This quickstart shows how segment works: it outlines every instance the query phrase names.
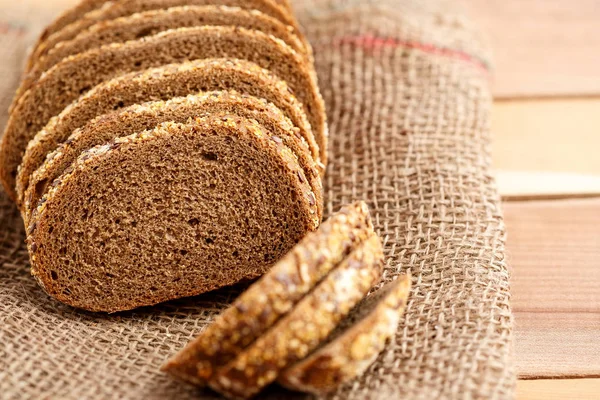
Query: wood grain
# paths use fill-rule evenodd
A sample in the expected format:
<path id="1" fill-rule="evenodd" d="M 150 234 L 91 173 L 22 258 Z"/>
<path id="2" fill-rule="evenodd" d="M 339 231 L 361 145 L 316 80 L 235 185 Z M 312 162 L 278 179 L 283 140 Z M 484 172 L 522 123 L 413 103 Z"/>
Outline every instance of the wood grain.
<path id="1" fill-rule="evenodd" d="M 495 101 L 492 114 L 493 154 L 495 167 L 502 170 L 521 171 L 565 172 L 600 176 L 600 157 L 597 152 L 600 147 L 600 98 L 595 99 L 578 99 Z"/>
<path id="2" fill-rule="evenodd" d="M 505 216 L 508 233 L 507 250 L 512 273 L 512 302 L 516 323 L 516 334 L 515 353 L 519 376 L 527 378 L 589 376 L 600 376 L 600 199 L 584 199 L 580 200 L 569 200 L 510 202 L 504 204 Z"/>
<path id="3" fill-rule="evenodd" d="M 561 379 L 559 380 L 523 380 L 518 382 L 517 387 L 517 400 L 564 400 L 568 399 L 587 400 L 598 400 L 600 392 L 600 379 Z"/>
<path id="4" fill-rule="evenodd" d="M 495 73 L 494 94 L 499 98 L 595 95 L 600 95 L 600 80 L 597 75 L 600 68 L 600 3 L 596 0 L 512 0 L 496 1 L 482 0 L 463 0 L 475 21 L 488 36 L 495 55 Z"/>
<path id="5" fill-rule="evenodd" d="M 511 286 L 513 291 L 513 306 L 517 311 L 536 312 L 558 311 L 563 312 L 600 312 L 600 199 L 579 200 L 512 202 L 504 204 L 505 220 L 509 234 L 507 243 L 509 262 L 514 274 Z"/>
<path id="6" fill-rule="evenodd" d="M 600 313 L 567 312 L 558 310 L 548 312 L 526 312 L 515 309 L 515 323 L 516 329 L 515 346 L 517 369 L 519 377 L 527 379 L 550 378 L 600 377 L 600 345 L 598 341 L 600 334 Z"/>

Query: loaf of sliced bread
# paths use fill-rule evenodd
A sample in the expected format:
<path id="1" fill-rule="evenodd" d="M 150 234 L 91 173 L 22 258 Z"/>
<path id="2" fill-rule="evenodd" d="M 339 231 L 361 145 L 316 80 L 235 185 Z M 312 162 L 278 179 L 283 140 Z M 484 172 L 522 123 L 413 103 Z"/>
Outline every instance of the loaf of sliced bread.
<path id="1" fill-rule="evenodd" d="M 65 59 L 44 74 L 40 79 L 19 101 L 11 115 L 2 141 L 0 175 L 7 190 L 14 199 L 14 183 L 19 163 L 27 144 L 44 125 L 73 101 L 99 83 L 124 73 L 185 60 L 224 56 L 249 60 L 273 72 L 288 83 L 293 92 L 303 104 L 319 145 L 326 136 L 324 106 L 311 68 L 304 59 L 282 41 L 262 32 L 231 27 L 210 26 L 208 27 L 184 28 L 164 32 L 145 39 L 119 44 L 108 45 Z"/>
<path id="2" fill-rule="evenodd" d="M 358 305 L 351 315 L 342 322 L 324 343 L 307 358 L 288 368 L 279 375 L 278 382 L 287 388 L 298 391 L 311 393 L 317 396 L 323 396 L 345 383 L 362 375 L 370 365 L 374 362 L 385 346 L 387 341 L 396 333 L 400 319 L 406 305 L 410 289 L 410 276 L 404 276 L 386 285 L 375 293 L 371 295 Z"/>
<path id="3" fill-rule="evenodd" d="M 323 341 L 335 328 L 342 319 L 347 316 L 354 306 L 360 302 L 381 276 L 383 261 L 383 254 L 380 239 L 374 234 L 365 241 L 357 245 L 354 250 L 285 316 L 228 364 L 218 369 L 209 382 L 211 388 L 229 397 L 242 398 L 249 398 L 254 396 L 266 386 L 276 380 L 281 371 L 305 357 Z"/>
<path id="4" fill-rule="evenodd" d="M 45 128 L 31 140 L 24 155 L 17 180 L 17 192 L 22 211 L 26 214 L 29 207 L 24 202 L 29 198 L 24 196 L 24 191 L 28 188 L 30 175 L 42 165 L 47 154 L 51 153 L 77 129 L 82 127 L 93 118 L 127 106 L 154 100 L 164 100 L 202 91 L 231 90 L 265 99 L 282 110 L 283 114 L 292 121 L 298 133 L 308 145 L 313 158 L 322 174 L 324 169 L 320 161 L 319 149 L 316 143 L 309 123 L 301 105 L 290 92 L 286 83 L 269 72 L 250 62 L 241 60 L 208 59 L 178 64 L 173 64 L 137 73 L 131 73 L 100 84 L 68 107 L 58 116 L 52 119 Z M 38 198 L 30 206 L 36 206 Z"/>
<path id="5" fill-rule="evenodd" d="M 119 111 L 98 117 L 76 131 L 55 151 L 48 156 L 46 161 L 33 175 L 26 195 L 24 220 L 26 225 L 31 211 L 31 205 L 35 206 L 45 193 L 48 186 L 64 172 L 77 158 L 82 152 L 91 148 L 111 141 L 117 138 L 152 128 L 164 122 L 174 122 L 183 123 L 194 117 L 222 114 L 231 114 L 248 119 L 254 119 L 272 135 L 273 140 L 279 140 L 291 150 L 302 168 L 299 178 L 308 182 L 315 197 L 318 218 L 322 218 L 323 209 L 322 184 L 318 170 L 306 144 L 294 129 L 291 123 L 276 106 L 262 99 L 233 92 L 209 92 L 201 94 L 175 98 L 165 102 L 161 101 L 134 105 Z"/>
<path id="6" fill-rule="evenodd" d="M 35 50 L 31 58 L 34 63 L 59 43 L 72 39 L 84 30 L 97 23 L 147 11 L 181 6 L 202 5 L 222 5 L 260 11 L 275 18 L 292 27 L 294 33 L 299 33 L 296 20 L 289 11 L 272 0 L 121 0 L 115 2 L 107 3 L 102 7 L 88 13 L 77 20 L 46 38 Z"/>
<path id="7" fill-rule="evenodd" d="M 32 82 L 38 79 L 41 74 L 68 56 L 77 54 L 107 44 L 124 42 L 150 36 L 166 30 L 187 27 L 214 25 L 226 26 L 230 25 L 264 32 L 282 40 L 300 54 L 307 54 L 307 49 L 291 31 L 289 27 L 278 20 L 256 10 L 246 10 L 221 6 L 186 6 L 162 10 L 155 10 L 116 19 L 94 25 L 71 40 L 59 43 L 46 55 L 39 59 L 34 69 L 28 74 L 27 79 Z"/>
<path id="8" fill-rule="evenodd" d="M 88 150 L 52 185 L 32 215 L 28 231 L 28 243 L 32 273 L 48 294 L 66 304 L 91 311 L 116 312 L 202 293 L 246 279 L 258 278 L 308 233 L 319 226 L 316 208 L 310 200 L 312 193 L 307 181 L 298 178 L 302 170 L 291 151 L 256 122 L 235 116 L 196 119 L 185 124 L 165 123 L 153 130 L 117 139 L 111 143 Z"/>
<path id="9" fill-rule="evenodd" d="M 231 361 L 287 313 L 356 247 L 374 233 L 366 204 L 359 202 L 343 208 L 322 224 L 318 231 L 309 234 L 283 258 L 262 278 L 245 292 L 205 330 L 174 357 L 165 364 L 162 369 L 180 379 L 198 385 L 203 385 L 211 379 L 216 369 Z"/>

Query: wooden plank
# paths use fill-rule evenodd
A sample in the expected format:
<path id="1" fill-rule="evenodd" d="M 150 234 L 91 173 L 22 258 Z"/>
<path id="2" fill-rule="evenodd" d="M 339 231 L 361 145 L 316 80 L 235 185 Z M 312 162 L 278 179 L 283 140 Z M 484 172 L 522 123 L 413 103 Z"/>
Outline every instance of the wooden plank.
<path id="1" fill-rule="evenodd" d="M 547 377 L 600 376 L 600 282 L 600 199 L 510 202 L 504 204 L 505 216 L 508 233 L 507 250 L 512 273 L 512 302 L 516 323 L 516 340 L 515 349 L 517 368 L 520 377 L 534 378 Z"/>
<path id="2" fill-rule="evenodd" d="M 598 400 L 600 392 L 600 379 L 561 379 L 557 380 L 522 380 L 517 383 L 517 400 L 563 400 L 567 399 L 588 400 Z"/>
<path id="3" fill-rule="evenodd" d="M 509 0 L 500 1 L 478 0 L 463 0 L 475 21 L 488 36 L 495 55 L 495 75 L 494 94 L 500 98 L 557 96 L 600 95 L 600 80 L 597 75 L 600 68 L 600 4 L 597 0 Z"/>
<path id="4" fill-rule="evenodd" d="M 516 309 L 515 314 L 515 324 L 516 328 L 515 343 L 515 354 L 518 374 L 520 378 L 533 379 L 548 378 L 600 377 L 600 345 L 597 340 L 600 336 L 600 314 L 557 310 L 546 312 L 527 312 Z"/>
<path id="5" fill-rule="evenodd" d="M 542 312 L 553 311 L 600 312 L 600 198 L 579 200 L 512 202 L 504 204 L 505 220 L 509 234 L 507 245 L 514 275 L 512 283 L 513 297 L 513 307 L 517 310 L 531 312 Z"/>
<path id="6" fill-rule="evenodd" d="M 494 166 L 498 169 L 512 171 L 522 171 L 565 172 L 600 176 L 600 157 L 597 152 L 600 147 L 600 98 L 595 99 L 495 101 L 492 114 L 493 154 Z"/>

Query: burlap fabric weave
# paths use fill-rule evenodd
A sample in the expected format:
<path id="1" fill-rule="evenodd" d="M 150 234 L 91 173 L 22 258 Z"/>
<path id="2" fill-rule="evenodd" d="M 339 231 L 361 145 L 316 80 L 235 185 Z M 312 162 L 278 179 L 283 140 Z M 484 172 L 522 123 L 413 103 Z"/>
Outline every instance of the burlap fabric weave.
<path id="1" fill-rule="evenodd" d="M 462 14 L 441 0 L 411 0 L 371 2 L 347 0 L 300 1 L 294 6 L 315 49 L 317 71 L 328 109 L 331 134 L 330 165 L 325 183 L 328 214 L 353 200 L 365 199 L 370 205 L 377 230 L 383 238 L 387 255 L 386 280 L 410 269 L 414 285 L 407 311 L 394 340 L 363 377 L 332 396 L 339 399 L 447 399 L 455 398 L 512 399 L 515 379 L 511 361 L 512 319 L 509 303 L 508 273 L 504 257 L 504 225 L 494 181 L 490 175 L 489 136 L 489 65 L 486 51 Z M 30 277 L 22 223 L 14 206 L 0 193 L 0 399 L 48 398 L 53 399 L 164 399 L 209 398 L 215 395 L 178 384 L 158 371 L 159 366 L 214 319 L 240 289 L 219 292 L 141 310 L 109 316 L 80 312 L 49 299 Z M 54 17 L 49 2 L 0 2 L 3 14 L 0 24 L 0 92 L 2 127 L 26 50 L 40 28 L 40 23 Z M 291 394 L 271 388 L 270 397 L 287 399 Z"/>

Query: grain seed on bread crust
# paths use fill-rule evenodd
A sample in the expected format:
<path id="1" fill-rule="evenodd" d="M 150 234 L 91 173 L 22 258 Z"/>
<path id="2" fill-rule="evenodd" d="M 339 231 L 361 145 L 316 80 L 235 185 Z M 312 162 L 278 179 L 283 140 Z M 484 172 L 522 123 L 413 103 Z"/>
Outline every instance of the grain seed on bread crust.
<path id="1" fill-rule="evenodd" d="M 164 9 L 181 6 L 202 5 L 222 5 L 247 9 L 255 9 L 273 17 L 292 27 L 294 33 L 299 35 L 297 20 L 284 8 L 272 0 L 120 0 L 122 1 L 108 3 L 103 7 L 92 11 L 45 39 L 36 49 L 32 57 L 33 64 L 60 42 L 72 39 L 84 30 L 97 23 L 107 21 L 141 12 L 160 9 Z"/>
<path id="2" fill-rule="evenodd" d="M 254 396 L 270 383 L 276 380 L 281 371 L 305 357 L 327 337 L 356 304 L 360 302 L 381 276 L 383 257 L 381 241 L 374 233 L 365 241 L 361 243 L 334 269 L 285 316 L 228 364 L 218 369 L 209 383 L 211 388 L 229 397 L 240 398 L 249 398 Z"/>
<path id="3" fill-rule="evenodd" d="M 24 192 L 29 185 L 30 175 L 43 164 L 47 154 L 51 153 L 77 129 L 83 126 L 95 117 L 135 104 L 155 100 L 166 100 L 202 91 L 231 90 L 265 99 L 279 108 L 292 122 L 309 147 L 313 158 L 317 162 L 320 173 L 324 174 L 324 168 L 320 161 L 319 149 L 302 106 L 290 92 L 288 85 L 268 71 L 246 60 L 206 59 L 178 64 L 166 65 L 161 67 L 124 75 L 99 85 L 70 105 L 58 116 L 51 119 L 47 126 L 30 141 L 22 161 L 17 179 L 17 194 L 22 213 L 29 214 Z M 31 206 L 36 206 L 38 195 Z"/>
<path id="4" fill-rule="evenodd" d="M 238 7 L 214 6 L 186 6 L 160 10 L 154 10 L 96 24 L 69 41 L 65 41 L 58 44 L 44 56 L 40 58 L 34 68 L 27 76 L 28 82 L 33 82 L 38 79 L 41 74 L 65 58 L 104 45 L 114 43 L 121 43 L 153 35 L 171 29 L 209 25 L 234 26 L 262 31 L 282 40 L 300 54 L 307 54 L 307 49 L 291 31 L 291 28 L 280 21 L 257 10 L 245 10 Z M 29 84 L 24 84 L 22 91 L 26 90 Z"/>
<path id="5" fill-rule="evenodd" d="M 366 203 L 358 202 L 343 208 L 322 224 L 316 232 L 310 233 L 275 265 L 267 274 L 238 297 L 231 307 L 226 310 L 194 340 L 163 366 L 163 370 L 185 381 L 198 385 L 204 385 L 212 376 L 216 368 L 224 365 L 230 361 L 287 313 L 324 277 L 342 261 L 357 246 L 373 234 L 373 228 Z"/>
<path id="6" fill-rule="evenodd" d="M 50 188 L 31 217 L 28 239 L 32 273 L 49 295 L 71 306 L 92 311 L 116 312 L 202 293 L 246 279 L 255 278 L 263 274 L 309 232 L 319 227 L 316 209 L 309 200 L 310 187 L 297 176 L 302 169 L 288 147 L 277 141 L 256 122 L 235 116 L 198 118 L 185 124 L 165 123 L 152 130 L 117 139 L 113 142 L 86 151 Z"/>
<path id="7" fill-rule="evenodd" d="M 62 144 L 46 158 L 46 162 L 32 175 L 29 187 L 25 195 L 26 205 L 24 218 L 26 225 L 30 213 L 27 208 L 36 204 L 45 192 L 48 185 L 60 176 L 77 158 L 85 150 L 111 141 L 118 137 L 130 135 L 156 126 L 165 122 L 185 123 L 189 118 L 206 116 L 226 113 L 249 119 L 255 120 L 273 135 L 273 140 L 280 140 L 291 149 L 301 166 L 303 171 L 299 177 L 308 181 L 316 201 L 317 214 L 320 219 L 323 211 L 322 184 L 319 172 L 306 144 L 292 124 L 277 107 L 263 99 L 239 94 L 233 91 L 227 92 L 218 91 L 174 98 L 168 101 L 153 102 L 136 105 L 95 118 L 82 128 L 78 129 Z"/>
<path id="8" fill-rule="evenodd" d="M 40 79 L 21 99 L 11 115 L 2 140 L 0 177 L 14 199 L 14 181 L 20 161 L 30 139 L 54 116 L 60 113 L 66 106 L 98 84 L 122 74 L 189 59 L 197 59 L 226 56 L 249 60 L 269 70 L 287 82 L 293 93 L 303 105 L 319 145 L 326 136 L 326 127 L 323 101 L 318 90 L 312 69 L 302 57 L 282 41 L 261 32 L 231 27 L 209 26 L 207 27 L 183 28 L 164 32 L 154 36 L 121 44 L 108 45 L 65 59 L 45 73 Z"/>
<path id="9" fill-rule="evenodd" d="M 342 384 L 361 376 L 383 350 L 388 340 L 396 333 L 401 316 L 407 303 L 407 299 L 410 291 L 410 276 L 405 275 L 387 284 L 375 293 L 366 298 L 340 326 L 332 334 L 323 345 L 306 358 L 282 372 L 278 379 L 278 383 L 292 390 L 310 393 L 321 397 L 334 390 Z"/>

